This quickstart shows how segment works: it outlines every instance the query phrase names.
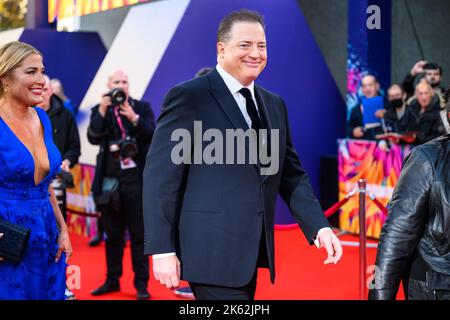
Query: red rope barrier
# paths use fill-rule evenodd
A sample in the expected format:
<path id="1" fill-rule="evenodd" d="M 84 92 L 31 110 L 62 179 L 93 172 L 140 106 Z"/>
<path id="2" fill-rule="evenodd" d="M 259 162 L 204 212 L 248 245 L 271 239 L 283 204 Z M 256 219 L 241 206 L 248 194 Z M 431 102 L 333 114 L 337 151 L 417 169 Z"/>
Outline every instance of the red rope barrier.
<path id="1" fill-rule="evenodd" d="M 349 193 L 345 196 L 345 198 L 336 203 L 329 208 L 324 212 L 326 217 L 328 218 L 338 211 L 350 198 L 356 194 L 357 190 L 356 188 Z"/>
<path id="2" fill-rule="evenodd" d="M 100 213 L 88 213 L 80 211 L 69 209 L 67 209 L 67 211 L 68 213 L 77 215 L 81 216 L 90 217 L 99 218 L 101 216 Z"/>
<path id="3" fill-rule="evenodd" d="M 335 213 L 346 203 L 347 203 L 350 198 L 345 198 L 340 201 L 331 206 L 331 207 L 324 212 L 327 218 L 331 216 Z"/>
<path id="4" fill-rule="evenodd" d="M 377 200 L 373 194 L 370 194 L 369 197 L 382 212 L 386 215 L 388 214 L 388 210 L 378 199 Z"/>

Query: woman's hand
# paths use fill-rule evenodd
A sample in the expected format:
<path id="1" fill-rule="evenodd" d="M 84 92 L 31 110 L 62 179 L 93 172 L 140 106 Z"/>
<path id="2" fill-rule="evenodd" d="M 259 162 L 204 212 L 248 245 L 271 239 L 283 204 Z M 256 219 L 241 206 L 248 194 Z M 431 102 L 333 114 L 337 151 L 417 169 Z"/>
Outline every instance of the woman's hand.
<path id="1" fill-rule="evenodd" d="M 58 238 L 58 251 L 56 255 L 55 262 L 58 262 L 61 256 L 62 252 L 65 252 L 66 256 L 66 261 L 64 262 L 68 263 L 69 260 L 72 255 L 72 248 L 67 228 L 65 228 L 61 230 L 61 231 Z"/>
<path id="2" fill-rule="evenodd" d="M 4 234 L 2 233 L 0 233 L 0 238 L 2 238 Z M 1 256 L 0 258 L 0 262 L 4 260 Z"/>

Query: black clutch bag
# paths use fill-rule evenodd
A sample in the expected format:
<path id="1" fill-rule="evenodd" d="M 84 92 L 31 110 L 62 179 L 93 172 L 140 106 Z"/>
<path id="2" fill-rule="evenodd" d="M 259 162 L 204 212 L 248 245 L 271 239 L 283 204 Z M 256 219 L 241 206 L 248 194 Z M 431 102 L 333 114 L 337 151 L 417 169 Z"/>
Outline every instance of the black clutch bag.
<path id="1" fill-rule="evenodd" d="M 3 233 L 3 237 L 0 240 L 0 255 L 3 259 L 18 263 L 21 261 L 25 253 L 30 235 L 30 229 L 27 229 L 0 219 L 0 233 Z"/>

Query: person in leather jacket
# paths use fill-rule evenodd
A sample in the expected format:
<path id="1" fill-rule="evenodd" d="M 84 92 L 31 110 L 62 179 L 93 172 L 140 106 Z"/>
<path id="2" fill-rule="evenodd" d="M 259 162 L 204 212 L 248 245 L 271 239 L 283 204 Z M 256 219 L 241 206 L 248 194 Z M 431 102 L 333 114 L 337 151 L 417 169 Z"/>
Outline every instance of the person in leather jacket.
<path id="1" fill-rule="evenodd" d="M 429 142 L 414 148 L 405 160 L 403 169 L 395 189 L 390 203 L 389 214 L 381 233 L 376 260 L 374 280 L 370 285 L 369 300 L 392 300 L 396 298 L 400 282 L 405 273 L 409 273 L 408 293 L 407 298 L 411 300 L 436 300 L 450 299 L 450 188 L 450 135 L 448 133 Z M 447 116 L 450 116 L 450 103 L 447 103 Z"/>

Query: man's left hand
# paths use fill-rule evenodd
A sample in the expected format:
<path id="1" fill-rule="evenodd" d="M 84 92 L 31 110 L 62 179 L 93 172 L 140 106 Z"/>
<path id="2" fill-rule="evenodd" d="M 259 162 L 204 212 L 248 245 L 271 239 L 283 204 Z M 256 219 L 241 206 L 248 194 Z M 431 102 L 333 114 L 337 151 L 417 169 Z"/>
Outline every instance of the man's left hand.
<path id="1" fill-rule="evenodd" d="M 324 264 L 331 264 L 331 263 L 335 264 L 342 258 L 343 250 L 340 241 L 331 229 L 325 230 L 319 234 L 318 239 L 321 247 L 325 247 L 328 254 L 327 258 L 324 262 Z"/>
<path id="2" fill-rule="evenodd" d="M 123 115 L 131 122 L 135 121 L 137 115 L 134 111 L 130 104 L 129 104 L 127 100 L 125 100 L 124 104 L 120 105 L 120 114 Z"/>

